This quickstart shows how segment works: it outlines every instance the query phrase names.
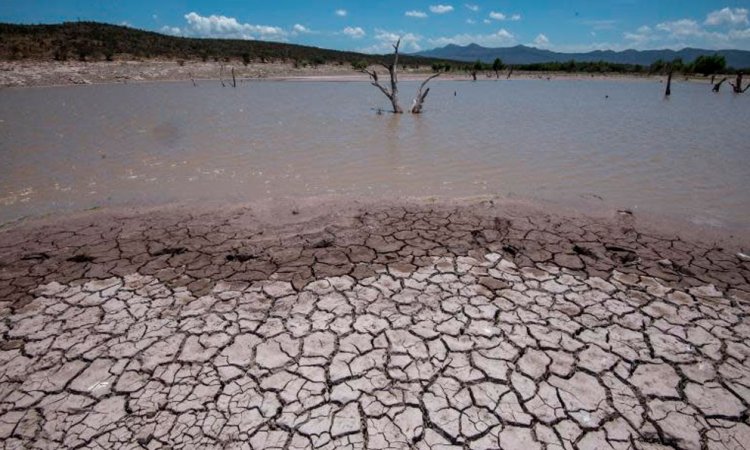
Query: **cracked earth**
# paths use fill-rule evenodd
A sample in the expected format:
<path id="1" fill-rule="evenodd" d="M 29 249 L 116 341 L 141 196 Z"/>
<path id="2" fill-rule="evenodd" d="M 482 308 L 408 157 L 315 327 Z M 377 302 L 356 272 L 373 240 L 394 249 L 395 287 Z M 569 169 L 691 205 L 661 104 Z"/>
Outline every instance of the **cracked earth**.
<path id="1" fill-rule="evenodd" d="M 294 210 L 297 221 L 269 227 L 249 209 L 206 213 L 164 212 L 106 217 L 101 213 L 64 222 L 11 229 L 0 234 L 0 437 L 4 448 L 313 448 L 696 449 L 742 449 L 750 446 L 748 407 L 750 400 L 750 263 L 737 259 L 736 249 L 640 230 L 626 213 L 611 221 L 514 212 L 485 204 L 469 206 L 407 205 L 375 207 L 312 220 Z"/>

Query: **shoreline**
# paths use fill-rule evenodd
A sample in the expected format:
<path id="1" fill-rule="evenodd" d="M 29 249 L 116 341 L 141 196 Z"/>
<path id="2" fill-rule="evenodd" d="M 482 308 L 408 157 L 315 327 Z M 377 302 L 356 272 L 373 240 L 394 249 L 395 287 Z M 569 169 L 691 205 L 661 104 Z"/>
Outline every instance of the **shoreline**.
<path id="1" fill-rule="evenodd" d="M 184 215 L 191 211 L 214 212 L 246 208 L 267 210 L 275 203 L 291 209 L 322 207 L 324 212 L 339 209 L 346 211 L 356 208 L 382 207 L 406 205 L 418 206 L 439 205 L 457 207 L 469 207 L 488 202 L 499 207 L 519 208 L 532 215 L 553 215 L 565 220 L 624 222 L 649 232 L 678 235 L 689 240 L 720 242 L 735 246 L 742 252 L 750 253 L 750 227 L 738 225 L 715 225 L 708 222 L 695 222 L 683 217 L 660 214 L 652 211 L 624 209 L 617 205 L 584 197 L 565 201 L 523 196 L 494 194 L 481 194 L 465 196 L 403 196 L 396 199 L 389 195 L 367 196 L 350 194 L 323 194 L 308 196 L 276 196 L 262 199 L 246 200 L 200 200 L 153 202 L 137 204 L 126 203 L 109 205 L 100 205 L 79 209 L 62 209 L 10 219 L 0 223 L 0 233 L 21 228 L 33 229 L 43 226 L 63 225 L 87 217 L 131 217 L 174 211 Z M 276 221 L 269 221 L 273 226 L 283 224 L 283 213 Z"/>
<path id="2" fill-rule="evenodd" d="M 86 223 L 89 228 L 100 222 L 111 223 L 120 220 L 134 220 L 147 225 L 157 217 L 167 215 L 178 217 L 211 216 L 227 218 L 239 211 L 251 211 L 256 225 L 266 227 L 273 231 L 308 221 L 332 224 L 342 217 L 355 215 L 363 212 L 403 208 L 426 209 L 453 209 L 473 214 L 478 210 L 555 222 L 559 226 L 565 223 L 602 226 L 623 231 L 666 236 L 692 243 L 725 247 L 734 257 L 738 252 L 750 254 L 750 230 L 732 229 L 688 222 L 676 218 L 639 211 L 620 210 L 610 206 L 586 201 L 566 203 L 532 198 L 506 197 L 495 195 L 480 195 L 468 197 L 407 197 L 396 200 L 388 197 L 370 197 L 333 194 L 310 197 L 279 197 L 242 202 L 209 201 L 138 205 L 120 205 L 23 217 L 0 224 L 0 241 L 7 235 L 32 235 L 42 229 L 59 231 Z"/>
<path id="3" fill-rule="evenodd" d="M 604 201 L 582 196 L 576 199 L 560 200 L 488 193 L 464 196 L 418 195 L 401 196 L 397 199 L 385 194 L 375 196 L 349 193 L 311 195 L 287 195 L 248 200 L 201 199 L 182 201 L 151 202 L 135 204 L 128 202 L 109 205 L 97 205 L 80 209 L 61 209 L 19 217 L 0 222 L 0 233 L 21 228 L 34 228 L 72 222 L 89 216 L 109 218 L 114 216 L 131 218 L 165 210 L 185 215 L 246 208 L 267 210 L 276 204 L 292 209 L 322 207 L 324 212 L 339 209 L 346 211 L 356 208 L 382 207 L 406 205 L 416 206 L 439 205 L 457 207 L 469 207 L 488 202 L 499 207 L 519 208 L 532 215 L 551 215 L 570 220 L 625 222 L 650 232 L 679 235 L 689 240 L 721 242 L 737 247 L 741 252 L 750 253 L 750 226 L 715 225 L 709 222 L 694 222 L 685 217 L 667 215 L 641 209 L 631 209 Z M 270 224 L 275 225 L 284 224 L 281 219 Z"/>
<path id="4" fill-rule="evenodd" d="M 189 62 L 181 64 L 175 61 L 152 60 L 146 61 L 82 62 L 23 61 L 0 61 L 0 88 L 25 87 L 53 87 L 77 85 L 158 82 L 218 81 L 222 69 L 224 81 L 231 79 L 231 68 L 235 69 L 238 81 L 243 82 L 263 80 L 269 81 L 369 82 L 367 75 L 354 71 L 349 65 L 329 65 L 297 67 L 290 63 L 253 63 L 248 65 L 212 62 Z M 603 80 L 660 81 L 664 76 L 611 73 L 598 74 L 555 72 L 533 72 L 515 71 L 510 79 Z M 399 73 L 401 81 L 416 81 L 434 73 L 428 68 L 414 69 L 410 68 Z M 442 73 L 436 80 L 472 81 L 468 74 L 461 72 Z M 709 82 L 707 77 L 676 77 L 674 82 Z M 495 76 L 487 77 L 483 72 L 476 81 L 496 81 Z M 507 71 L 503 71 L 499 81 L 506 81 Z"/>

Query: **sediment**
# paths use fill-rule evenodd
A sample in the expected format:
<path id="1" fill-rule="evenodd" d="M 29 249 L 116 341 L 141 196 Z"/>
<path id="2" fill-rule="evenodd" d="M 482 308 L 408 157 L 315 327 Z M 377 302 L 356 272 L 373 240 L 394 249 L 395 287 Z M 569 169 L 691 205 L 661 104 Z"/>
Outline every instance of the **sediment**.
<path id="1" fill-rule="evenodd" d="M 739 245 L 642 227 L 629 212 L 608 219 L 552 214 L 483 201 L 472 203 L 399 203 L 261 210 L 247 206 L 203 211 L 186 208 L 123 213 L 95 212 L 68 219 L 17 225 L 0 233 L 0 435 L 5 447 L 252 448 L 635 448 L 738 449 L 750 442 L 748 408 L 750 400 L 750 263 L 738 258 Z"/>

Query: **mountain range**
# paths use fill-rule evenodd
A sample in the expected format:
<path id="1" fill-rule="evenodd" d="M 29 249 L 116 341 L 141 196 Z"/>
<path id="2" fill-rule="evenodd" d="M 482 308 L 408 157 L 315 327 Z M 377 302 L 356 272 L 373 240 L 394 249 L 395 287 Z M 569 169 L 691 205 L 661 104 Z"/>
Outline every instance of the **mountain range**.
<path id="1" fill-rule="evenodd" d="M 580 62 L 592 62 L 603 61 L 611 63 L 642 65 L 647 66 L 658 60 L 671 61 L 679 57 L 685 62 L 691 62 L 699 56 L 718 54 L 724 56 L 729 67 L 738 68 L 750 68 L 750 51 L 738 50 L 712 50 L 692 48 L 686 48 L 677 51 L 671 50 L 626 50 L 622 51 L 600 50 L 583 53 L 563 53 L 521 45 L 501 48 L 489 48 L 474 44 L 463 46 L 451 44 L 444 47 L 415 53 L 420 56 L 471 62 L 478 60 L 490 64 L 495 58 L 499 58 L 506 64 L 531 64 L 553 62 L 564 62 L 572 60 Z"/>

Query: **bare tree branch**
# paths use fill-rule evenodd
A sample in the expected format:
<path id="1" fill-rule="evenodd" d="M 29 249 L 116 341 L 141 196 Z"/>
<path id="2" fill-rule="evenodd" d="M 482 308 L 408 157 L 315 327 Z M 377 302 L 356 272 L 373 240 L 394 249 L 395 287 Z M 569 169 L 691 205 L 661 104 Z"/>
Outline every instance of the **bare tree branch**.
<path id="1" fill-rule="evenodd" d="M 423 89 L 428 82 L 433 79 L 439 76 L 441 73 L 436 73 L 424 80 L 421 84 L 417 92 L 417 94 L 412 104 L 411 112 L 414 114 L 419 114 L 422 110 L 424 101 L 428 94 L 430 89 L 428 87 L 423 93 Z"/>
<path id="2" fill-rule="evenodd" d="M 390 79 L 390 90 L 386 87 L 380 84 L 376 70 L 368 71 L 366 68 L 361 71 L 368 74 L 371 80 L 371 84 L 376 87 L 391 101 L 393 112 L 398 114 L 403 113 L 403 111 L 398 102 L 398 84 L 397 72 L 399 52 L 400 43 L 401 39 L 399 38 L 397 42 L 393 45 L 395 53 L 392 65 L 380 64 L 389 71 Z"/>
<path id="3" fill-rule="evenodd" d="M 734 93 L 742 93 L 747 90 L 747 87 L 744 91 L 742 88 L 743 78 L 743 73 L 738 71 L 736 79 L 736 83 L 734 83 L 730 82 L 731 87 L 732 86 Z"/>
<path id="4" fill-rule="evenodd" d="M 362 72 L 368 74 L 372 80 L 370 84 L 380 89 L 383 94 L 391 100 L 392 95 L 391 94 L 386 87 L 382 86 L 379 82 L 378 76 L 376 71 L 374 70 L 371 72 L 363 68 Z"/>
<path id="5" fill-rule="evenodd" d="M 712 92 L 718 93 L 723 83 L 727 81 L 727 77 L 725 77 L 717 83 L 713 85 Z"/>

